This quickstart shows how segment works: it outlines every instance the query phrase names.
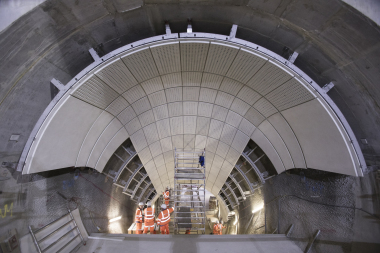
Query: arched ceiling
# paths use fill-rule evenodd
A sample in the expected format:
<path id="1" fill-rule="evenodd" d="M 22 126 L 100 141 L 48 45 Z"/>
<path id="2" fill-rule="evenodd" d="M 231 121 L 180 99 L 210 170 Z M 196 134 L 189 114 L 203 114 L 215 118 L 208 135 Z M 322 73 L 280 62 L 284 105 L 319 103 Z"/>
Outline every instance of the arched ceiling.
<path id="1" fill-rule="evenodd" d="M 173 183 L 174 172 L 173 163 L 173 148 L 184 149 L 206 150 L 207 183 L 206 188 L 217 195 L 249 140 L 254 140 L 266 153 L 279 173 L 291 168 L 312 168 L 357 176 L 362 174 L 359 161 L 362 151 L 352 146 L 351 141 L 357 144 L 356 139 L 338 108 L 330 101 L 326 102 L 327 95 L 308 77 L 294 65 L 272 52 L 249 42 L 213 34 L 186 34 L 156 37 L 133 43 L 117 50 L 100 59 L 67 84 L 58 101 L 54 101 L 40 123 L 36 137 L 27 155 L 23 173 L 31 173 L 73 166 L 79 167 L 86 166 L 102 171 L 109 158 L 121 143 L 130 138 L 154 185 L 158 191 Z"/>

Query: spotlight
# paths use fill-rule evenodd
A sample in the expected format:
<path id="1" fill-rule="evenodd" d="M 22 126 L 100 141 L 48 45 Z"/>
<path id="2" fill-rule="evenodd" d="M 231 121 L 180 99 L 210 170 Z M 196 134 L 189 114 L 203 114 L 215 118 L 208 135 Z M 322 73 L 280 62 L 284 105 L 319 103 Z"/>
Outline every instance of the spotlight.
<path id="1" fill-rule="evenodd" d="M 118 217 L 113 218 L 109 220 L 109 224 L 110 223 L 120 220 L 122 217 L 122 216 L 118 216 Z"/>

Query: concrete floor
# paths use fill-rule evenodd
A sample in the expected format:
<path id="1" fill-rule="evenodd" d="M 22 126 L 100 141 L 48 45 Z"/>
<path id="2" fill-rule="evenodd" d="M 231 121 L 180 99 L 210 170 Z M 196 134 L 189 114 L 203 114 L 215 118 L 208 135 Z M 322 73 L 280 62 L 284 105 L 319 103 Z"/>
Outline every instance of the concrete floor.
<path id="1" fill-rule="evenodd" d="M 131 235 L 127 236 L 119 235 L 115 235 L 112 241 L 112 237 L 107 240 L 89 240 L 86 246 L 80 248 L 78 253 L 105 253 L 112 252 L 116 253 L 121 252 L 149 252 L 153 251 L 157 253 L 166 252 L 197 253 L 205 253 L 214 252 L 223 253 L 238 252 L 267 253 L 278 253 L 280 248 L 282 253 L 293 253 L 302 252 L 293 242 L 289 240 L 283 235 L 241 235 L 237 236 L 231 235 L 216 236 L 212 235 L 203 235 L 199 236 L 195 235 Z"/>

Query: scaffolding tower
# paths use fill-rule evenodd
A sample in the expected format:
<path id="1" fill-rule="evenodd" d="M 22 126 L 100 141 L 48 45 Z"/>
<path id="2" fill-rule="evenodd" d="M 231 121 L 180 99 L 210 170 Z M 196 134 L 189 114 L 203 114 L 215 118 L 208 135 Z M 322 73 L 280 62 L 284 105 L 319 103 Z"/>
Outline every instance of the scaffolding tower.
<path id="1" fill-rule="evenodd" d="M 174 186 L 173 195 L 175 211 L 174 214 L 174 234 L 181 234 L 189 233 L 194 234 L 205 234 L 206 213 L 205 206 L 205 179 L 206 181 L 205 172 L 205 151 L 196 152 L 188 151 L 179 151 L 175 148 L 174 153 Z"/>

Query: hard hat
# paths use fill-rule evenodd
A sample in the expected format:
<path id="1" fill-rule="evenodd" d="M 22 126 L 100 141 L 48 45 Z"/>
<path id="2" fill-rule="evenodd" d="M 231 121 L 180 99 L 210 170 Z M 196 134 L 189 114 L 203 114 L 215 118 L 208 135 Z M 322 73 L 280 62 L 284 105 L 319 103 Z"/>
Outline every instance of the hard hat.
<path id="1" fill-rule="evenodd" d="M 167 190 L 170 188 L 167 186 L 166 189 Z"/>
<path id="2" fill-rule="evenodd" d="M 148 208 L 149 207 L 151 206 L 151 202 L 149 200 L 147 203 Z"/>
<path id="3" fill-rule="evenodd" d="M 144 204 L 145 203 L 141 202 L 140 201 L 139 206 L 144 206 Z"/>
<path id="4" fill-rule="evenodd" d="M 167 208 L 166 204 L 162 204 L 161 207 L 162 209 L 166 209 Z"/>

